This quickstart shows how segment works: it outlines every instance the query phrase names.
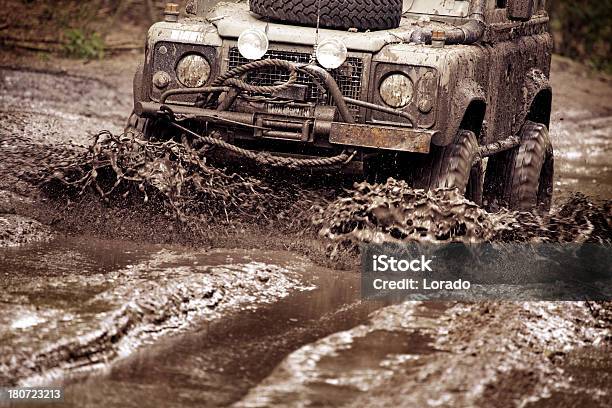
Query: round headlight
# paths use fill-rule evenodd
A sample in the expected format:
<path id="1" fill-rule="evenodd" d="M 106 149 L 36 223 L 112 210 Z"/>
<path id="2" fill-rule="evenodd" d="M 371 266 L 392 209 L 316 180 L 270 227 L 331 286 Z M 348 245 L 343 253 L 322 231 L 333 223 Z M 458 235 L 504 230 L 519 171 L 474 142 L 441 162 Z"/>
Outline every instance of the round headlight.
<path id="1" fill-rule="evenodd" d="M 317 47 L 316 54 L 317 60 L 321 66 L 327 69 L 335 69 L 341 66 L 347 60 L 348 53 L 346 45 L 340 40 L 334 38 L 323 40 Z"/>
<path id="2" fill-rule="evenodd" d="M 191 88 L 198 88 L 204 86 L 210 77 L 211 69 L 210 65 L 206 59 L 202 56 L 197 54 L 189 54 L 181 59 L 176 66 L 176 72 L 179 82 L 186 87 Z"/>
<path id="3" fill-rule="evenodd" d="M 393 74 L 386 77 L 382 82 L 379 90 L 381 97 L 386 104 L 395 108 L 400 108 L 406 106 L 412 99 L 414 92 L 414 86 L 410 78 L 403 74 Z"/>
<path id="4" fill-rule="evenodd" d="M 250 60 L 257 60 L 263 57 L 268 50 L 269 45 L 269 41 L 266 35 L 263 31 L 256 29 L 248 29 L 239 36 L 238 43 L 238 50 L 242 56 Z"/>

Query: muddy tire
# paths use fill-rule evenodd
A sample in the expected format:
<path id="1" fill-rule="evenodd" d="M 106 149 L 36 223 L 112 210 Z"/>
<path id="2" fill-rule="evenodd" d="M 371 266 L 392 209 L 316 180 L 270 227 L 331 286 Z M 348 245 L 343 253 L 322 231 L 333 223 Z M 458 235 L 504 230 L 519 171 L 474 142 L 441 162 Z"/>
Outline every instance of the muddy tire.
<path id="1" fill-rule="evenodd" d="M 484 176 L 482 161 L 478 160 L 479 147 L 476 135 L 470 130 L 460 130 L 452 144 L 443 147 L 433 146 L 430 154 L 400 154 L 393 158 L 386 156 L 377 157 L 366 161 L 363 166 L 369 182 L 385 182 L 388 177 L 392 177 L 402 179 L 409 183 L 413 188 L 426 189 L 449 188 L 456 188 L 470 200 L 478 204 L 482 204 L 483 175 Z"/>
<path id="2" fill-rule="evenodd" d="M 410 171 L 413 186 L 417 188 L 431 189 L 444 188 L 456 188 L 470 200 L 480 204 L 482 200 L 483 170 L 482 163 L 478 160 L 479 148 L 477 137 L 471 130 L 459 130 L 453 143 L 443 147 L 434 146 L 424 162 L 414 166 Z"/>
<path id="3" fill-rule="evenodd" d="M 480 165 L 473 166 L 478 156 L 479 148 L 476 136 L 472 131 L 466 130 L 460 130 L 457 135 L 454 143 L 438 149 L 434 152 L 433 163 L 429 185 L 430 189 L 441 188 L 456 188 L 462 193 L 466 193 L 470 182 L 473 176 L 481 177 L 481 171 L 477 171 Z M 472 194 L 479 194 L 477 190 L 481 184 L 478 180 L 473 180 L 472 184 L 470 188 Z"/>
<path id="4" fill-rule="evenodd" d="M 147 139 L 145 135 L 146 129 L 147 129 L 149 120 L 145 118 L 142 118 L 136 114 L 137 113 L 132 112 L 127 121 L 124 130 L 125 134 L 130 132 L 140 136 L 138 137 L 142 139 Z"/>
<path id="5" fill-rule="evenodd" d="M 355 28 L 359 30 L 384 30 L 398 27 L 401 19 L 403 0 L 250 0 L 250 10 L 255 13 L 271 19 L 285 22 L 310 26 L 317 26 L 318 5 L 320 8 L 320 25 L 327 28 L 346 29 Z"/>
<path id="6" fill-rule="evenodd" d="M 482 205 L 483 199 L 484 170 L 484 167 L 482 161 L 478 161 L 477 163 L 472 166 L 468 183 L 466 187 L 465 196 L 467 198 L 478 205 Z"/>
<path id="7" fill-rule="evenodd" d="M 484 201 L 489 209 L 495 210 L 502 206 L 517 210 L 529 211 L 533 210 L 548 211 L 551 205 L 553 190 L 554 166 L 554 154 L 547 127 L 540 123 L 526 122 L 521 131 L 521 144 L 516 148 L 490 158 L 487 167 L 485 180 Z"/>

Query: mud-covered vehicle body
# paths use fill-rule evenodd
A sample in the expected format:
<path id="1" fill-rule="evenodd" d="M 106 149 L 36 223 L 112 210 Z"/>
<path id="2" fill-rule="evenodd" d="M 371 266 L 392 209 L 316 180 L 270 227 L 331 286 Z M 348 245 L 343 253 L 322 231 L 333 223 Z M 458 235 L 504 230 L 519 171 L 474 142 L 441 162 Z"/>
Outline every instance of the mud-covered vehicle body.
<path id="1" fill-rule="evenodd" d="M 134 85 L 135 108 L 129 124 L 149 137 L 160 137 L 171 130 L 225 141 L 221 147 L 238 146 L 233 153 L 269 152 L 261 157 L 288 157 L 307 168 L 334 165 L 347 171 L 362 170 L 371 178 L 402 177 L 418 188 L 457 187 L 475 201 L 520 208 L 549 207 L 552 193 L 553 154 L 548 132 L 552 95 L 549 76 L 552 42 L 543 0 L 408 0 L 396 5 L 399 0 L 371 2 L 364 0 L 251 0 L 250 6 L 268 17 L 251 12 L 247 3 L 217 3 L 209 12 L 204 1 L 190 1 L 186 10 L 193 16 L 179 20 L 175 4 L 167 7 L 165 21 L 154 24 L 147 35 L 145 63 L 136 73 Z M 368 19 L 379 3 L 388 5 L 376 18 Z M 363 14 L 357 5 L 369 4 Z M 367 30 L 370 19 L 377 29 Z"/>

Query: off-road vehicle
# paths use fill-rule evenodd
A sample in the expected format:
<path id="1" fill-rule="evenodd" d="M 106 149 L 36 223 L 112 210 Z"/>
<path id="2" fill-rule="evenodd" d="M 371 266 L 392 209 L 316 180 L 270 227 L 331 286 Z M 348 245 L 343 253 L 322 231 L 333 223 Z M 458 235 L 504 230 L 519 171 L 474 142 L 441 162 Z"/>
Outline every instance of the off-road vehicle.
<path id="1" fill-rule="evenodd" d="M 187 18 L 180 18 L 177 4 L 167 4 L 164 21 L 153 24 L 148 33 L 144 63 L 134 77 L 134 110 L 127 127 L 147 138 L 190 136 L 199 142 L 219 146 L 211 156 L 229 152 L 265 165 L 304 168 L 328 167 L 340 171 L 363 171 L 367 177 L 380 180 L 390 176 L 403 178 L 417 188 L 455 187 L 475 202 L 521 209 L 549 208 L 553 189 L 553 152 L 548 132 L 552 95 L 549 78 L 552 42 L 543 0 L 404 0 L 332 0 L 252 0 L 248 3 L 217 3 L 209 10 L 210 1 L 192 0 L 186 5 Z"/>

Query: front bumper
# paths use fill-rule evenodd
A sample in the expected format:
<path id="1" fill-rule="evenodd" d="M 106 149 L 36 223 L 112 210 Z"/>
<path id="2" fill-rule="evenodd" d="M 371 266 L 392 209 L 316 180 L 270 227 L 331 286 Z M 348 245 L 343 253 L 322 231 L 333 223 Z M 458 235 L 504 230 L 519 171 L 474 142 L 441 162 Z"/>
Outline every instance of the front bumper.
<path id="1" fill-rule="evenodd" d="M 341 147 L 362 148 L 368 150 L 378 149 L 403 152 L 429 153 L 431 141 L 436 131 L 375 124 L 359 124 L 334 121 L 335 112 L 323 109 L 314 109 L 310 117 L 294 116 L 289 112 L 281 112 L 277 113 L 268 111 L 252 112 L 221 111 L 174 104 L 162 104 L 154 102 L 136 102 L 135 113 L 143 117 L 155 117 L 161 115 L 162 107 L 169 107 L 174 114 L 200 123 L 235 128 L 232 132 L 239 139 L 256 141 L 261 140 L 279 140 L 297 142 L 324 147 Z"/>

